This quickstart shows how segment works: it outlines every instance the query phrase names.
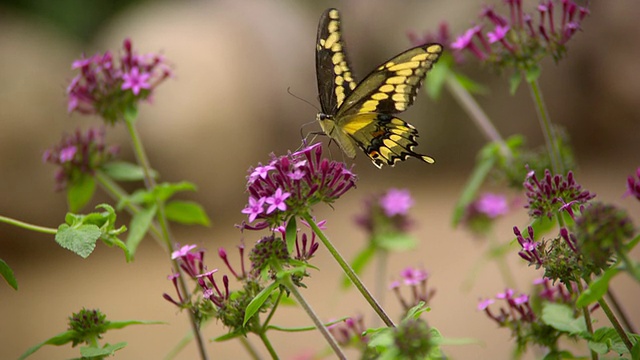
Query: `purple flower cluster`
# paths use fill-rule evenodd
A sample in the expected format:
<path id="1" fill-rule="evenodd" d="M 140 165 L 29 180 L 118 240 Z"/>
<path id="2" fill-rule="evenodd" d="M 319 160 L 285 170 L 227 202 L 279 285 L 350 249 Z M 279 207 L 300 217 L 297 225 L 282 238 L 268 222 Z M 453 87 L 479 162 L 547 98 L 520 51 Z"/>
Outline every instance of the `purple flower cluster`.
<path id="1" fill-rule="evenodd" d="M 531 264 L 535 264 L 536 268 L 540 267 L 543 263 L 542 257 L 540 255 L 537 248 L 541 244 L 534 240 L 534 231 L 532 227 L 528 225 L 527 232 L 527 237 L 524 237 L 518 228 L 514 226 L 513 231 L 516 236 L 517 240 L 523 249 L 518 253 L 520 257 L 526 260 Z"/>
<path id="2" fill-rule="evenodd" d="M 104 141 L 105 129 L 97 129 L 91 128 L 84 133 L 78 128 L 74 134 L 64 136 L 59 144 L 45 151 L 43 155 L 43 161 L 59 166 L 55 174 L 56 186 L 56 190 L 61 190 L 65 188 L 68 183 L 72 183 L 80 174 L 91 174 L 102 165 L 112 159 L 118 153 L 119 148 L 115 146 L 105 146 Z"/>
<path id="3" fill-rule="evenodd" d="M 316 241 L 317 235 L 312 231 L 309 237 L 305 232 L 300 235 L 301 231 L 299 229 L 296 233 L 295 246 L 295 250 L 296 250 L 294 258 L 298 260 L 306 261 L 312 258 L 319 247 L 319 243 Z M 281 234 L 282 238 L 285 242 L 285 244 L 287 240 L 286 235 L 286 230 L 282 225 L 275 229 L 275 230 Z M 318 221 L 316 225 L 322 230 L 325 230 L 326 220 L 321 220 L 323 221 Z M 300 221 L 308 228 L 310 228 L 309 224 L 305 220 Z"/>
<path id="4" fill-rule="evenodd" d="M 581 27 L 582 20 L 590 13 L 587 7 L 579 6 L 572 0 L 542 0 L 536 10 L 537 14 L 525 13 L 522 8 L 522 0 L 505 0 L 509 7 L 509 16 L 504 16 L 495 11 L 493 6 L 485 6 L 480 14 L 480 20 L 492 27 L 489 31 L 485 31 L 485 24 L 476 25 L 467 30 L 452 43 L 451 47 L 458 52 L 467 50 L 481 61 L 488 61 L 497 65 L 510 64 L 515 64 L 527 70 L 532 61 L 536 62 L 545 55 L 550 54 L 558 61 L 566 51 L 566 44 Z"/>
<path id="5" fill-rule="evenodd" d="M 73 78 L 67 88 L 68 100 L 68 109 L 70 113 L 75 111 L 84 114 L 97 114 L 103 117 L 107 122 L 112 123 L 122 119 L 124 112 L 128 109 L 134 107 L 141 100 L 150 100 L 154 89 L 167 78 L 171 76 L 172 72 L 162 56 L 157 54 L 138 55 L 132 48 L 132 42 L 128 39 L 124 39 L 124 53 L 117 61 L 110 51 L 89 57 L 84 57 L 73 62 L 72 69 L 81 71 L 78 75 Z"/>
<path id="6" fill-rule="evenodd" d="M 408 214 L 409 210 L 415 203 L 408 190 L 391 188 L 386 193 L 375 196 L 369 199 L 365 200 L 364 213 L 355 217 L 355 222 L 371 234 L 379 232 L 407 232 L 411 227 L 413 221 Z"/>
<path id="7" fill-rule="evenodd" d="M 506 289 L 505 292 L 496 294 L 495 299 L 488 298 L 490 299 L 481 300 L 478 305 L 478 310 L 483 311 L 492 319 L 498 323 L 502 327 L 519 328 L 522 324 L 535 322 L 536 318 L 529 302 L 529 296 L 525 294 L 514 296 L 515 294 L 514 290 L 510 289 Z M 489 307 L 497 301 L 495 300 L 502 300 L 506 303 L 507 307 L 501 307 L 497 315 L 492 312 Z"/>
<path id="8" fill-rule="evenodd" d="M 636 176 L 638 180 L 635 179 L 633 175 L 629 176 L 627 180 L 627 190 L 625 194 L 625 195 L 629 195 L 633 196 L 637 199 L 640 200 L 640 166 L 636 171 Z"/>
<path id="9" fill-rule="evenodd" d="M 400 276 L 403 284 L 411 289 L 412 298 L 409 302 L 403 297 L 400 291 L 401 282 L 397 280 L 392 281 L 388 287 L 393 290 L 396 296 L 405 310 L 417 305 L 422 301 L 428 304 L 428 303 L 435 293 L 435 289 L 427 289 L 427 285 L 429 274 L 425 270 L 412 267 L 407 267 L 400 272 Z"/>
<path id="10" fill-rule="evenodd" d="M 316 143 L 297 152 L 279 157 L 272 155 L 273 159 L 266 165 L 250 169 L 250 173 L 248 177 L 247 190 L 250 194 L 247 206 L 241 211 L 248 216 L 248 222 L 252 223 L 259 218 L 260 222 L 252 226 L 243 223 L 243 228 L 252 229 L 261 229 L 278 226 L 291 215 L 309 213 L 310 207 L 319 202 L 332 203 L 355 185 L 356 177 L 342 162 L 332 161 L 322 158 L 322 148 L 320 143 Z"/>
<path id="11" fill-rule="evenodd" d="M 576 286 L 570 292 L 564 284 L 558 283 L 554 285 L 550 279 L 544 277 L 534 281 L 534 285 L 542 287 L 541 291 L 538 293 L 538 297 L 545 300 L 549 302 L 560 303 L 571 305 L 573 300 L 572 294 L 579 294 L 578 290 Z"/>
<path id="12" fill-rule="evenodd" d="M 362 315 L 357 315 L 359 316 L 346 318 L 344 322 L 332 324 L 326 327 L 340 345 L 345 346 L 354 345 L 358 347 L 365 347 L 369 340 L 367 336 L 363 335 L 366 329 Z"/>
<path id="13" fill-rule="evenodd" d="M 529 172 L 523 185 L 526 191 L 526 196 L 528 203 L 525 207 L 529 209 L 529 215 L 535 218 L 545 216 L 552 218 L 559 210 L 565 210 L 573 216 L 573 205 L 582 206 L 596 196 L 583 188 L 575 182 L 572 171 L 568 172 L 566 179 L 561 175 L 552 176 L 549 170 L 545 170 L 545 177 L 541 181 L 537 178 L 534 171 Z"/>

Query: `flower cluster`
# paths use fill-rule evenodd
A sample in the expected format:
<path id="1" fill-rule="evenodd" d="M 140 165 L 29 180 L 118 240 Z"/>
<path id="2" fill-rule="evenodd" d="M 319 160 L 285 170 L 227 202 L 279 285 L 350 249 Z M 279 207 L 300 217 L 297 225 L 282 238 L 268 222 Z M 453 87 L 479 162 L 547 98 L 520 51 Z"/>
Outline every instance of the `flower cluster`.
<path id="1" fill-rule="evenodd" d="M 68 328 L 72 333 L 72 344 L 75 346 L 81 343 L 90 344 L 94 343 L 98 339 L 102 338 L 102 334 L 108 330 L 109 321 L 106 319 L 106 315 L 99 310 L 83 309 L 77 313 L 74 313 L 69 317 Z"/>
<path id="2" fill-rule="evenodd" d="M 401 282 L 396 280 L 392 281 L 389 286 L 390 289 L 394 291 L 395 294 L 405 310 L 405 311 L 419 304 L 422 300 L 427 305 L 435 293 L 435 289 L 427 289 L 427 282 L 429 275 L 425 270 L 411 267 L 407 267 L 401 271 L 400 276 L 402 279 L 402 284 L 409 287 L 411 290 L 412 298 L 409 302 L 403 297 L 400 291 Z"/>
<path id="3" fill-rule="evenodd" d="M 506 196 L 501 194 L 487 193 L 481 193 L 477 199 L 468 205 L 465 211 L 463 222 L 470 230 L 479 235 L 481 235 L 489 231 L 494 220 L 508 213 L 509 211 L 509 204 Z"/>
<path id="4" fill-rule="evenodd" d="M 258 219 L 261 220 L 253 226 L 243 224 L 242 228 L 251 229 L 263 229 L 269 227 L 275 228 L 292 215 L 309 213 L 310 207 L 319 202 L 332 203 L 350 189 L 355 186 L 356 176 L 341 162 L 332 161 L 322 158 L 322 150 L 321 143 L 316 143 L 297 152 L 279 157 L 272 155 L 273 158 L 269 164 L 250 169 L 250 173 L 248 177 L 247 190 L 250 194 L 248 204 L 241 212 L 248 215 L 249 224 Z"/>
<path id="5" fill-rule="evenodd" d="M 522 0 L 506 0 L 509 7 L 509 16 L 503 16 L 496 11 L 493 6 L 488 5 L 484 7 L 480 14 L 480 19 L 484 24 L 474 26 L 467 30 L 452 43 L 451 47 L 459 52 L 463 50 L 467 50 L 480 60 L 485 61 L 500 67 L 514 66 L 519 70 L 528 70 L 533 66 L 543 57 L 549 54 L 557 61 L 565 54 L 567 43 L 581 27 L 582 20 L 590 13 L 587 7 L 578 5 L 572 0 L 542 0 L 536 10 L 537 14 L 524 12 L 522 8 Z M 484 30 L 487 23 L 491 27 L 489 31 Z"/>
<path id="6" fill-rule="evenodd" d="M 545 277 L 533 281 L 535 285 L 542 288 L 537 295 L 540 299 L 553 303 L 558 303 L 567 304 L 571 305 L 575 298 L 575 294 L 578 294 L 578 290 L 574 283 L 570 292 L 565 285 L 561 283 L 553 284 L 551 280 Z"/>
<path id="7" fill-rule="evenodd" d="M 81 71 L 78 75 L 73 78 L 67 88 L 68 100 L 68 109 L 70 113 L 75 111 L 84 114 L 97 114 L 101 116 L 110 124 L 122 119 L 126 110 L 132 108 L 141 100 L 149 100 L 155 88 L 173 74 L 162 55 L 153 54 L 138 55 L 132 48 L 132 42 L 128 39 L 124 40 L 124 53 L 117 61 L 110 51 L 89 57 L 84 57 L 73 62 L 72 69 Z"/>
<path id="8" fill-rule="evenodd" d="M 534 231 L 532 226 L 528 226 L 527 231 L 527 237 L 523 236 L 519 229 L 514 226 L 513 231 L 519 244 L 521 245 L 522 249 L 518 254 L 522 258 L 530 263 L 530 265 L 534 265 L 538 268 L 543 265 L 543 261 L 538 251 L 539 243 L 534 240 Z"/>
<path id="9" fill-rule="evenodd" d="M 307 261 L 312 258 L 319 247 L 319 243 L 316 241 L 317 237 L 314 231 L 310 236 L 298 229 L 296 232 L 295 247 L 295 255 L 293 256 L 296 260 Z M 282 238 L 286 243 L 287 239 L 286 234 L 286 230 L 282 225 L 275 229 L 275 230 L 281 234 Z M 318 229 L 325 230 L 326 220 L 317 221 Z M 300 221 L 308 228 L 311 228 L 305 220 Z"/>
<path id="10" fill-rule="evenodd" d="M 583 205 L 587 202 L 595 197 L 595 195 L 586 190 L 582 189 L 581 185 L 577 184 L 571 171 L 568 172 L 566 179 L 561 175 L 552 176 L 550 171 L 546 170 L 543 180 L 539 180 L 536 176 L 534 171 L 529 172 L 523 185 L 526 191 L 525 193 L 528 203 L 525 207 L 529 209 L 529 215 L 535 218 L 545 216 L 552 218 L 560 210 L 566 210 L 569 214 L 573 216 L 573 207 Z"/>
<path id="11" fill-rule="evenodd" d="M 391 188 L 386 193 L 372 197 L 372 198 L 365 200 L 364 213 L 355 217 L 355 222 L 369 233 L 373 235 L 388 232 L 407 232 L 411 227 L 413 220 L 409 217 L 408 212 L 413 205 L 413 200 L 408 190 Z"/>
<path id="12" fill-rule="evenodd" d="M 363 350 L 365 349 L 369 339 L 366 335 L 363 335 L 366 329 L 362 315 L 357 315 L 359 316 L 346 318 L 343 322 L 335 323 L 331 325 L 327 326 L 327 328 L 341 346 L 353 346 Z"/>
<path id="13" fill-rule="evenodd" d="M 633 175 L 629 176 L 627 180 L 627 192 L 624 194 L 633 196 L 637 199 L 640 200 L 640 166 L 636 171 L 636 176 L 638 180 L 635 179 Z"/>
<path id="14" fill-rule="evenodd" d="M 56 190 L 62 190 L 69 184 L 74 182 L 83 174 L 93 175 L 94 171 L 110 160 L 118 153 L 119 149 L 117 146 L 106 146 L 104 143 L 104 129 L 99 129 L 91 128 L 84 133 L 78 128 L 74 134 L 64 136 L 59 144 L 45 151 L 43 155 L 43 161 L 59 166 L 55 174 L 56 186 Z"/>

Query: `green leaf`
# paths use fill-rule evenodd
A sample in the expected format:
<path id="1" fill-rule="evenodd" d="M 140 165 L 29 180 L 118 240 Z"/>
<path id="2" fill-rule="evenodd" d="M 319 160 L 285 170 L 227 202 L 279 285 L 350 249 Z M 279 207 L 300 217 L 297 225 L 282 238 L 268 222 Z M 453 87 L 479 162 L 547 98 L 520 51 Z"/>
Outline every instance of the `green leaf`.
<path id="1" fill-rule="evenodd" d="M 528 68 L 525 73 L 525 78 L 528 83 L 532 83 L 534 82 L 540 77 L 541 73 L 541 67 L 535 65 Z"/>
<path id="2" fill-rule="evenodd" d="M 610 280 L 620 271 L 617 267 L 611 267 L 604 272 L 601 276 L 592 282 L 589 286 L 579 297 L 576 302 L 576 307 L 581 308 L 589 305 L 601 299 L 604 295 L 607 292 Z"/>
<path id="3" fill-rule="evenodd" d="M 111 178 L 117 181 L 140 181 L 144 179 L 144 172 L 143 168 L 136 164 L 131 163 L 123 161 L 115 161 L 104 164 L 101 168 L 103 172 Z M 153 178 L 157 178 L 157 172 L 151 169 L 151 175 Z"/>
<path id="4" fill-rule="evenodd" d="M 429 76 L 427 76 L 425 82 L 425 86 L 427 93 L 433 100 L 437 100 L 440 96 L 446 79 L 450 72 L 450 62 L 443 56 L 438 63 L 438 66 L 434 66 L 429 72 Z"/>
<path id="5" fill-rule="evenodd" d="M 61 224 L 59 227 L 55 237 L 56 242 L 62 247 L 75 253 L 83 258 L 87 258 L 95 248 L 96 242 L 102 234 L 102 231 L 95 225 L 82 225 L 70 227 L 68 224 Z"/>
<path id="6" fill-rule="evenodd" d="M 130 225 L 130 227 L 126 242 L 128 251 L 132 257 L 134 255 L 140 242 L 141 242 L 148 230 L 156 214 L 157 206 L 153 205 L 151 207 L 142 209 L 133 216 Z"/>
<path id="7" fill-rule="evenodd" d="M 290 255 L 295 248 L 295 243 L 297 235 L 297 230 L 296 217 L 292 215 L 287 223 L 285 230 L 285 235 L 287 250 Z"/>
<path id="8" fill-rule="evenodd" d="M 630 352 L 626 347 L 620 336 L 614 328 L 608 327 L 603 327 L 596 330 L 593 335 L 591 340 L 588 343 L 589 348 L 599 354 L 604 355 L 611 351 L 618 353 L 620 355 L 628 353 Z"/>
<path id="9" fill-rule="evenodd" d="M 157 198 L 162 202 L 164 202 L 178 192 L 191 191 L 196 191 L 197 187 L 192 183 L 184 181 L 177 183 L 163 183 L 159 184 L 154 188 L 154 192 Z"/>
<path id="10" fill-rule="evenodd" d="M 210 226 L 210 220 L 201 205 L 191 201 L 179 201 L 175 200 L 167 203 L 165 207 L 165 214 L 169 220 L 183 224 L 190 225 L 196 224 L 206 226 Z"/>
<path id="11" fill-rule="evenodd" d="M 245 335 L 241 332 L 231 332 L 224 335 L 214 338 L 213 341 L 217 342 L 221 342 L 233 339 Z"/>
<path id="12" fill-rule="evenodd" d="M 167 324 L 166 322 L 158 321 L 135 320 L 125 320 L 121 321 L 110 321 L 106 327 L 109 330 L 120 329 L 133 325 L 150 325 Z"/>
<path id="13" fill-rule="evenodd" d="M 566 305 L 560 304 L 545 303 L 543 306 L 542 317 L 543 322 L 562 332 L 566 332 L 570 334 L 579 334 L 587 331 L 585 319 L 581 316 L 575 319 L 572 308 Z"/>
<path id="14" fill-rule="evenodd" d="M 509 91 L 511 95 L 515 94 L 520 84 L 522 79 L 520 75 L 520 73 L 516 72 L 510 77 L 509 82 Z"/>
<path id="15" fill-rule="evenodd" d="M 414 319 L 418 319 L 422 314 L 422 313 L 430 311 L 430 307 L 426 306 L 426 304 L 424 301 L 420 301 L 417 305 L 409 309 L 403 320 Z"/>
<path id="16" fill-rule="evenodd" d="M 18 290 L 18 284 L 16 279 L 12 270 L 4 260 L 0 259 L 0 274 L 5 280 L 14 290 Z"/>
<path id="17" fill-rule="evenodd" d="M 47 345 L 53 345 L 58 346 L 66 344 L 72 341 L 75 336 L 75 332 L 71 331 L 66 331 L 46 340 L 45 341 L 34 346 L 28 349 L 17 360 L 22 360 L 39 350 L 42 346 Z"/>
<path id="18" fill-rule="evenodd" d="M 376 247 L 372 245 L 365 247 L 361 252 L 359 252 L 351 263 L 352 268 L 356 274 L 360 275 L 365 267 L 371 260 L 376 252 Z M 345 275 L 343 275 L 342 286 L 344 288 L 348 288 L 351 284 L 351 280 Z"/>
<path id="19" fill-rule="evenodd" d="M 464 89 L 473 94 L 486 94 L 490 91 L 485 86 L 460 73 L 455 72 L 457 73 L 453 73 L 455 77 L 455 81 L 457 81 Z"/>
<path id="20" fill-rule="evenodd" d="M 467 208 L 476 198 L 480 188 L 490 171 L 494 166 L 497 160 L 497 156 L 499 153 L 499 148 L 497 144 L 493 143 L 489 143 L 480 151 L 478 159 L 474 168 L 465 186 L 463 191 L 454 208 L 454 212 L 452 218 L 453 226 L 457 227 L 464 217 Z"/>
<path id="21" fill-rule="evenodd" d="M 272 292 L 278 288 L 279 284 L 278 282 L 273 282 L 254 297 L 245 310 L 245 314 L 243 322 L 243 326 L 258 312 L 266 300 L 268 299 Z"/>
<path id="22" fill-rule="evenodd" d="M 102 348 L 98 347 L 81 347 L 80 352 L 82 356 L 87 358 L 100 357 L 111 356 L 115 354 L 115 351 L 119 350 L 125 347 L 128 344 L 125 342 L 121 342 L 113 345 L 105 344 Z"/>
<path id="23" fill-rule="evenodd" d="M 416 240 L 411 236 L 407 234 L 403 233 L 387 233 L 383 234 L 380 234 L 374 238 L 374 243 L 381 248 L 386 250 L 393 251 L 403 251 L 412 249 L 416 247 Z"/>
<path id="24" fill-rule="evenodd" d="M 90 174 L 80 173 L 67 187 L 67 200 L 70 213 L 71 212 L 77 212 L 90 201 L 95 191 L 95 180 Z"/>

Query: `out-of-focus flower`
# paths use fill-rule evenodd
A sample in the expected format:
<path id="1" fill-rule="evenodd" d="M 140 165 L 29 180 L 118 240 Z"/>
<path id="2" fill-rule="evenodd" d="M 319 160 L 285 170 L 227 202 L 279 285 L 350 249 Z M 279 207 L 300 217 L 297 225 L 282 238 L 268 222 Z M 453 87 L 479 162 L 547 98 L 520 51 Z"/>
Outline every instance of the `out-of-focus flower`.
<path id="1" fill-rule="evenodd" d="M 629 176 L 627 179 L 627 190 L 625 194 L 625 196 L 626 196 L 630 195 L 635 197 L 636 199 L 640 200 L 640 166 L 636 171 L 636 176 L 638 180 L 635 179 L 633 175 Z"/>
<path id="2" fill-rule="evenodd" d="M 501 194 L 487 193 L 483 193 L 478 196 L 478 198 L 467 206 L 462 223 L 474 233 L 479 235 L 483 235 L 488 232 L 496 219 L 508 213 L 509 211 L 509 204 L 506 196 Z"/>
<path id="3" fill-rule="evenodd" d="M 74 134 L 64 136 L 59 144 L 45 151 L 43 155 L 43 161 L 56 165 L 59 167 L 55 174 L 56 186 L 56 190 L 63 190 L 69 183 L 73 183 L 82 174 L 86 174 L 93 175 L 94 171 L 110 160 L 118 153 L 119 149 L 117 146 L 106 146 L 104 143 L 104 129 L 89 128 L 84 134 L 79 128 Z"/>
<path id="4" fill-rule="evenodd" d="M 105 121 L 112 124 L 123 119 L 123 115 L 128 109 L 136 107 L 138 102 L 145 100 L 150 101 L 156 87 L 169 77 L 172 76 L 172 72 L 162 55 L 154 54 L 139 55 L 133 50 L 131 40 L 124 39 L 124 53 L 116 60 L 109 50 L 103 54 L 97 54 L 88 58 L 84 57 L 73 62 L 72 69 L 81 71 L 78 75 L 73 78 L 67 88 L 68 102 L 68 111 L 84 114 L 97 114 L 103 117 Z"/>
<path id="5" fill-rule="evenodd" d="M 404 285 L 410 289 L 412 298 L 409 301 L 403 297 L 400 290 L 401 284 L 399 281 L 395 280 L 390 283 L 389 288 L 393 291 L 405 310 L 408 310 L 412 307 L 418 305 L 421 301 L 427 304 L 435 294 L 435 289 L 427 289 L 428 274 L 425 270 L 412 267 L 407 267 L 401 271 L 400 276 Z"/>
<path id="6" fill-rule="evenodd" d="M 481 25 L 475 25 L 466 31 L 450 44 L 456 53 L 467 50 L 481 61 L 490 63 L 499 68 L 508 67 L 513 67 L 517 70 L 526 70 L 537 63 L 546 55 L 550 55 L 557 61 L 561 59 L 566 52 L 566 44 L 581 27 L 581 23 L 589 13 L 588 7 L 580 6 L 573 0 L 542 0 L 534 13 L 525 13 L 522 8 L 522 0 L 510 0 L 505 2 L 509 8 L 509 16 L 504 16 L 498 13 L 493 6 L 484 6 L 480 14 Z M 555 7 L 560 7 L 559 11 L 554 11 Z"/>

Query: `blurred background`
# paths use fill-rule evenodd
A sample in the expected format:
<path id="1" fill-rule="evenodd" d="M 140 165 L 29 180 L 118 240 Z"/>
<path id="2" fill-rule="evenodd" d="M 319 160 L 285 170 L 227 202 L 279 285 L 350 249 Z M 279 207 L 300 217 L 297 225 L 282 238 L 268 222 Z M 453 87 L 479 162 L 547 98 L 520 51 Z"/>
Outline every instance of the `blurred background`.
<path id="1" fill-rule="evenodd" d="M 176 76 L 158 89 L 153 103 L 141 106 L 139 126 L 153 165 L 166 181 L 192 180 L 200 191 L 184 196 L 202 203 L 212 219 L 211 228 L 174 228 L 180 243 L 194 243 L 211 250 L 209 268 L 222 265 L 213 252 L 219 247 L 233 248 L 244 237 L 233 225 L 246 218 L 240 212 L 246 203 L 245 180 L 247 167 L 269 160 L 269 153 L 282 154 L 299 146 L 301 125 L 315 120 L 316 110 L 287 92 L 317 105 L 314 49 L 318 17 L 326 7 L 337 6 L 342 12 L 343 30 L 355 72 L 361 78 L 378 64 L 410 46 L 406 33 L 435 31 L 440 21 L 448 21 L 454 34 L 460 34 L 476 20 L 482 1 L 346 1 L 222 1 L 0 0 L 0 214 L 43 226 L 56 227 L 63 222 L 66 206 L 64 193 L 54 193 L 53 166 L 41 163 L 42 151 L 59 141 L 61 134 L 98 125 L 99 119 L 66 114 L 65 87 L 74 75 L 69 64 L 81 55 L 109 50 L 119 53 L 124 38 L 129 36 L 138 52 L 162 52 L 173 65 Z M 365 243 L 365 235 L 353 225 L 353 217 L 362 211 L 362 199 L 393 187 L 409 188 L 415 199 L 416 237 L 421 243 L 415 251 L 390 256 L 388 281 L 407 265 L 422 266 L 431 273 L 430 285 L 438 291 L 426 319 L 446 337 L 475 338 L 478 343 L 444 348 L 452 358 L 509 358 L 513 346 L 508 334 L 475 309 L 477 300 L 503 290 L 505 286 L 493 262 L 477 267 L 488 246 L 463 229 L 451 229 L 451 212 L 484 139 L 446 91 L 436 103 L 421 92 L 415 105 L 401 116 L 420 130 L 420 151 L 437 159 L 429 166 L 411 159 L 391 169 L 376 170 L 362 153 L 355 159 L 358 187 L 337 202 L 334 208 L 317 206 L 316 217 L 328 220 L 328 234 L 345 257 L 352 258 Z M 17 293 L 4 284 L 0 288 L 0 358 L 14 359 L 29 347 L 65 330 L 67 316 L 83 307 L 101 309 L 112 320 L 138 319 L 166 321 L 167 325 L 139 326 L 109 333 L 104 341 L 130 343 L 118 355 L 120 359 L 162 358 L 189 329 L 186 318 L 160 296 L 172 292 L 167 255 L 152 241 L 143 242 L 133 263 L 127 264 L 121 251 L 100 244 L 86 261 L 57 246 L 52 238 L 0 224 L 0 255 L 14 270 L 20 287 Z M 582 30 L 569 44 L 568 57 L 558 64 L 545 60 L 540 81 L 552 119 L 566 128 L 575 146 L 577 180 L 604 201 L 627 207 L 636 224 L 640 219 L 640 203 L 623 196 L 626 178 L 640 165 L 639 145 L 640 29 L 637 25 L 640 3 L 630 0 L 592 3 Z M 524 86 L 511 97 L 506 76 L 495 76 L 471 61 L 463 67 L 466 74 L 488 86 L 490 93 L 477 99 L 504 136 L 523 133 L 532 147 L 543 143 L 531 97 Z M 356 291 L 338 291 L 339 268 L 322 248 L 314 263 L 322 271 L 313 273 L 304 293 L 323 319 L 362 314 L 370 325 L 373 318 Z M 292 359 L 324 348 L 320 335 L 271 333 L 272 342 L 283 358 Z M 638 285 L 625 276 L 618 276 L 613 288 L 637 325 L 640 317 Z M 508 263 L 523 292 L 541 273 L 525 266 L 514 251 Z M 511 227 L 526 225 L 525 210 L 499 221 L 496 236 L 501 242 L 512 239 Z M 236 342 L 208 344 L 211 358 L 245 358 Z M 311 324 L 299 308 L 286 308 L 273 322 L 287 327 Z M 121 144 L 123 158 L 133 160 L 123 127 L 108 128 L 107 143 Z M 76 349 L 44 347 L 32 359 L 68 358 L 78 356 Z M 390 293 L 384 305 L 396 319 L 400 314 L 400 306 Z M 210 339 L 225 332 L 213 323 L 204 333 Z M 178 359 L 196 358 L 195 347 L 189 346 Z M 362 275 L 366 284 L 376 281 L 372 270 Z M 259 235 L 248 233 L 243 240 L 250 245 Z M 304 128 L 304 133 L 320 129 L 316 123 Z M 526 9 L 532 9 L 538 2 L 524 0 Z M 249 339 L 266 356 L 256 338 Z M 331 147 L 334 157 L 341 157 L 337 147 Z M 109 200 L 99 193 L 96 203 Z"/>

